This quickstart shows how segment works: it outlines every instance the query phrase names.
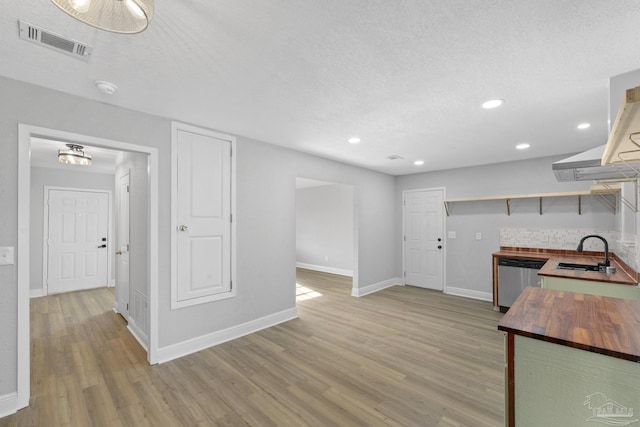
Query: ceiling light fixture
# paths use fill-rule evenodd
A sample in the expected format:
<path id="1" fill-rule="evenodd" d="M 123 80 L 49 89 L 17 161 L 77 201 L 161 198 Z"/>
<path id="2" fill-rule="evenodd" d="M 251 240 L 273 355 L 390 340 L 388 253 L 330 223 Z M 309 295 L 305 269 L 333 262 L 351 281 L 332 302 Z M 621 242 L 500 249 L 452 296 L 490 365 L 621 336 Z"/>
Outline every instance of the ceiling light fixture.
<path id="1" fill-rule="evenodd" d="M 582 130 L 586 129 L 590 127 L 590 123 L 585 123 L 587 122 L 583 123 L 582 123 L 577 126 L 577 129 Z"/>
<path id="2" fill-rule="evenodd" d="M 492 109 L 501 106 L 504 102 L 504 100 L 500 99 L 493 99 L 495 100 L 491 100 L 487 101 L 482 104 L 482 108 L 487 109 Z"/>
<path id="3" fill-rule="evenodd" d="M 414 160 L 414 165 L 419 166 L 423 165 L 425 163 L 424 160 L 416 160 L 415 162 Z"/>
<path id="4" fill-rule="evenodd" d="M 83 151 L 84 147 L 80 145 L 74 144 L 65 144 L 69 148 L 66 150 L 58 150 L 58 161 L 61 163 L 79 165 L 91 165 L 92 161 L 92 156 L 88 154 Z"/>
<path id="5" fill-rule="evenodd" d="M 349 139 L 348 138 L 348 142 L 352 144 L 356 144 L 362 141 L 361 140 L 361 139 L 357 137 L 353 137 Z"/>
<path id="6" fill-rule="evenodd" d="M 530 148 L 530 144 L 526 143 L 517 144 L 515 148 L 519 150 L 524 150 Z"/>
<path id="7" fill-rule="evenodd" d="M 153 17 L 154 9 L 154 5 L 153 0 L 50 0 L 60 9 L 72 17 L 84 23 L 96 28 L 116 33 L 132 34 L 144 31 Z"/>

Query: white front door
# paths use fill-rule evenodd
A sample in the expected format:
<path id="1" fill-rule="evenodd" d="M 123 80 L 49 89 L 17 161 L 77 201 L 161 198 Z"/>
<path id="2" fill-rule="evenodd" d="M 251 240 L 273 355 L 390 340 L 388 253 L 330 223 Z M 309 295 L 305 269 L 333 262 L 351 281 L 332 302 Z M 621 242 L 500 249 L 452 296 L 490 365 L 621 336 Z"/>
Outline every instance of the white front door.
<path id="1" fill-rule="evenodd" d="M 405 191 L 403 205 L 404 215 L 404 258 L 405 284 L 443 291 L 444 282 L 443 277 L 444 214 L 443 209 L 444 189 L 434 189 L 432 190 L 425 190 Z"/>
<path id="2" fill-rule="evenodd" d="M 179 307 L 218 299 L 217 295 L 231 292 L 231 142 L 211 136 L 206 133 L 192 132 L 178 129 L 175 144 L 177 191 L 175 240 L 177 248 L 177 267 L 176 284 L 172 301 L 173 307 Z"/>
<path id="3" fill-rule="evenodd" d="M 109 206 L 109 194 L 104 192 L 61 190 L 48 189 L 48 196 L 47 292 L 51 294 L 99 287 L 108 285 L 108 251 L 107 246 Z"/>
<path id="4" fill-rule="evenodd" d="M 117 258 L 117 279 L 116 283 L 117 305 L 117 311 L 127 319 L 129 315 L 128 307 L 130 298 L 129 281 L 129 215 L 130 215 L 129 202 L 130 175 L 128 174 L 121 176 L 119 180 L 118 201 L 118 213 L 117 222 L 118 226 L 117 233 L 117 248 L 116 252 Z"/>

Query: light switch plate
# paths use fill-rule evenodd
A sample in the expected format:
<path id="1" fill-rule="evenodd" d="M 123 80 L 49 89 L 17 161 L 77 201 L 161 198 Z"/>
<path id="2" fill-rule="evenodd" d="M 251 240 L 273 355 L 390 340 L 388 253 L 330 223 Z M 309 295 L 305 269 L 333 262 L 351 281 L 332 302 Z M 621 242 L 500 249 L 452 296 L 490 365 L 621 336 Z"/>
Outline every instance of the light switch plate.
<path id="1" fill-rule="evenodd" d="M 14 247 L 0 247 L 0 265 L 10 265 L 14 264 Z"/>
<path id="2" fill-rule="evenodd" d="M 477 232 L 476 235 L 476 240 L 481 240 L 482 236 L 483 235 L 479 232 Z"/>
<path id="3" fill-rule="evenodd" d="M 456 231 L 448 231 L 448 238 L 451 239 L 456 239 Z"/>

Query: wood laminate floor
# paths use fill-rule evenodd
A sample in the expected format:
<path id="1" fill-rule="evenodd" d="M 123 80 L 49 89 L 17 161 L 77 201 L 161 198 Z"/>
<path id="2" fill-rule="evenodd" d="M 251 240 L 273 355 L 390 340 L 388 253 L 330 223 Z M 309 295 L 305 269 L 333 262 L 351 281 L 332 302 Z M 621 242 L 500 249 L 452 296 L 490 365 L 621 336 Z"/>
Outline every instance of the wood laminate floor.
<path id="1" fill-rule="evenodd" d="M 113 295 L 109 288 L 31 299 L 32 399 L 29 407 L 0 420 L 0 426 L 370 426 L 502 426 L 504 409 L 503 337 L 495 328 L 502 314 L 492 311 L 491 304 L 411 287 L 395 287 L 361 298 L 350 297 L 351 278 L 299 269 L 298 274 L 298 319 L 159 366 L 148 366 L 145 353 L 128 332 L 124 320 L 111 311 Z"/>

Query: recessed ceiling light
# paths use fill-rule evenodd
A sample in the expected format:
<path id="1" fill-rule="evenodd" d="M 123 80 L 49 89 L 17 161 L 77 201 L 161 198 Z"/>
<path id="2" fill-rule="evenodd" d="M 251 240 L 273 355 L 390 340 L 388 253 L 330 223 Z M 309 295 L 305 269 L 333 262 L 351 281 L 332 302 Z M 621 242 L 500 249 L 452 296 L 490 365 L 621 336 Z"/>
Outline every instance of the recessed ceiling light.
<path id="1" fill-rule="evenodd" d="M 424 160 L 416 160 L 414 163 L 414 165 L 419 166 L 424 164 L 425 163 Z"/>
<path id="2" fill-rule="evenodd" d="M 353 137 L 348 139 L 348 142 L 352 144 L 356 144 L 362 141 L 361 140 L 361 139 L 357 137 Z"/>
<path id="3" fill-rule="evenodd" d="M 590 123 L 582 123 L 577 126 L 577 129 L 582 130 L 586 129 L 590 127 Z"/>
<path id="4" fill-rule="evenodd" d="M 516 146 L 516 149 L 520 150 L 524 150 L 530 148 L 530 144 L 526 143 L 521 143 Z"/>
<path id="5" fill-rule="evenodd" d="M 504 100 L 500 99 L 493 99 L 495 100 L 490 100 L 485 102 L 482 104 L 482 108 L 486 109 L 490 109 L 495 108 L 501 106 L 504 102 Z"/>

